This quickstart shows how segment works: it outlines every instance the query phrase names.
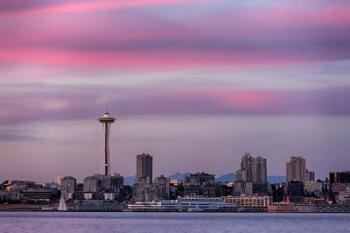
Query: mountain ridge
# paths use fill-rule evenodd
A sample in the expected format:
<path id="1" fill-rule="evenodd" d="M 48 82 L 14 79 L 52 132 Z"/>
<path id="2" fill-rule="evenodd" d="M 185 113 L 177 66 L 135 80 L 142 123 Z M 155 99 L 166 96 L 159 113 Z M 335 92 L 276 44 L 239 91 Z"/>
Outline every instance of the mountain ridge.
<path id="1" fill-rule="evenodd" d="M 235 174 L 231 172 L 232 173 L 227 173 L 222 175 L 216 176 L 215 179 L 218 182 L 233 182 L 235 178 Z M 270 175 L 272 176 L 267 176 L 268 183 L 281 183 L 285 182 L 286 178 L 285 176 L 277 175 Z M 173 174 L 166 177 L 170 179 L 185 180 L 185 177 L 190 175 L 192 173 L 188 172 L 186 172 L 180 173 L 182 172 L 177 172 Z M 124 177 L 124 184 L 127 185 L 133 185 L 135 181 L 136 176 L 135 175 L 133 176 L 128 176 Z"/>

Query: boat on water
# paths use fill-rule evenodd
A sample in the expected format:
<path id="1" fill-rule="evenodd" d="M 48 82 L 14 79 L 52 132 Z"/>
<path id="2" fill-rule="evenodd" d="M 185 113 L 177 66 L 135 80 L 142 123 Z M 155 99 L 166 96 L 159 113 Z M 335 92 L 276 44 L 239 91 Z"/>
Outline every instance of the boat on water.
<path id="1" fill-rule="evenodd" d="M 65 202 L 64 197 L 63 198 L 62 194 L 59 202 L 58 211 L 67 211 L 68 209 Z"/>

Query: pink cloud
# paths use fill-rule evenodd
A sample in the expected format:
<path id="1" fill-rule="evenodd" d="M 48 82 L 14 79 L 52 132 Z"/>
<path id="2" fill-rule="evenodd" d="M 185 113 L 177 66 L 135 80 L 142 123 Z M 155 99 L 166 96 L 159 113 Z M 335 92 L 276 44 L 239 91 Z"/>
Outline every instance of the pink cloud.
<path id="1" fill-rule="evenodd" d="M 276 66 L 274 65 L 340 60 L 350 58 L 350 30 L 346 30 L 350 22 L 350 6 L 330 5 L 316 10 L 308 8 L 304 9 L 292 6 L 257 9 L 228 9 L 224 12 L 216 13 L 210 17 L 204 16 L 192 18 L 186 24 L 166 19 L 158 15 L 142 12 L 137 14 L 121 12 L 110 14 L 96 12 L 90 13 L 90 9 L 107 9 L 111 7 L 144 6 L 151 4 L 178 4 L 188 2 L 180 0 L 158 1 L 105 1 L 69 2 L 25 9 L 31 11 L 52 11 L 52 15 L 39 13 L 35 17 L 23 15 L 13 23 L 10 16 L 3 22 L 4 26 L 0 40 L 0 62 L 22 63 L 45 65 L 63 66 L 71 68 L 78 67 L 101 67 L 146 69 L 191 68 L 207 66 L 236 69 L 247 68 L 254 66 Z M 78 13 L 68 15 L 62 18 L 54 9 L 60 9 L 64 12 L 71 10 Z"/>
<path id="2" fill-rule="evenodd" d="M 92 11 L 105 10 L 117 9 L 130 8 L 140 7 L 155 6 L 164 5 L 183 4 L 191 2 L 200 2 L 204 0 L 130 0 L 126 1 L 120 0 L 106 0 L 102 1 L 94 0 L 87 0 L 85 1 L 75 1 L 61 2 L 57 1 L 56 3 L 35 7 L 23 8 L 16 8 L 19 10 L 12 10 L 9 7 L 8 11 L 0 11 L 0 14 L 10 15 L 15 14 L 30 14 L 28 15 L 37 14 L 59 14 L 72 13 Z"/>
<path id="3" fill-rule="evenodd" d="M 42 120 L 53 120 L 89 118 L 93 117 L 101 111 L 101 107 L 109 106 L 110 110 L 120 115 L 171 114 L 215 114 L 238 115 L 319 115 L 323 116 L 336 115 L 350 115 L 350 109 L 347 101 L 350 97 L 349 87 L 324 89 L 320 90 L 292 90 L 288 91 L 266 90 L 259 90 L 209 89 L 188 89 L 138 88 L 98 87 L 92 92 L 87 88 L 82 87 L 78 88 L 57 87 L 53 85 L 33 87 L 33 85 L 29 85 L 27 91 L 0 94 L 0 103 L 2 107 L 0 111 L 0 123 L 6 124 Z M 108 101 L 101 102 L 101 99 L 108 99 Z"/>
<path id="4" fill-rule="evenodd" d="M 151 53 L 147 52 L 90 52 L 68 51 L 62 51 L 46 49 L 2 49 L 0 56 L 0 62 L 18 63 L 27 64 L 36 64 L 58 66 L 62 66 L 66 68 L 85 68 L 89 67 L 94 68 L 124 68 L 151 69 L 184 68 L 190 68 L 203 67 L 203 65 L 215 66 L 216 65 L 224 68 L 239 69 L 245 69 L 253 66 L 278 65 L 298 63 L 309 60 L 297 55 L 293 56 L 274 54 L 267 52 L 257 52 L 253 54 L 247 54 L 243 52 L 232 54 L 228 54 L 197 52 L 155 52 Z"/>
<path id="5" fill-rule="evenodd" d="M 204 30 L 208 30 L 213 33 L 219 36 L 223 36 L 243 38 L 257 37 L 275 39 L 281 38 L 288 39 L 297 39 L 300 35 L 302 40 L 306 37 L 318 39 L 321 35 L 328 38 L 338 36 L 326 32 L 333 27 L 348 27 L 350 22 L 350 5 L 328 5 L 320 9 L 316 3 L 312 9 L 305 7 L 288 5 L 270 8 L 229 9 L 222 13 L 210 15 L 206 17 L 200 18 L 194 21 L 193 25 Z"/>

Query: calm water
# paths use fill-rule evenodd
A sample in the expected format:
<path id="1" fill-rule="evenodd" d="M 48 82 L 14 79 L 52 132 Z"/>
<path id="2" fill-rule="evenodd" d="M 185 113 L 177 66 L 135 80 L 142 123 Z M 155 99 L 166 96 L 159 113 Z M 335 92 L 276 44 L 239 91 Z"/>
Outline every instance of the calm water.
<path id="1" fill-rule="evenodd" d="M 0 212 L 0 233 L 61 233 L 65 232 L 84 233 L 109 233 L 113 232 L 130 233 L 158 233 L 162 232 L 171 233 L 203 233 L 212 232 L 219 233 L 223 232 L 242 233 L 272 233 L 276 232 L 293 233 L 301 233 L 305 232 L 310 233 L 350 232 L 350 214 L 254 214 L 232 213 L 142 213 L 37 213 L 15 212 Z"/>

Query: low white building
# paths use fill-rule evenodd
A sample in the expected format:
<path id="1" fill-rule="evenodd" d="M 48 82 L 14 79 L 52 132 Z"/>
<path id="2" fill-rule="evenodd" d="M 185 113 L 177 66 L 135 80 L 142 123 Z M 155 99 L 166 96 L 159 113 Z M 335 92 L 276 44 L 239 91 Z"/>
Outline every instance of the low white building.
<path id="1" fill-rule="evenodd" d="M 225 203 L 228 203 L 237 205 L 239 207 L 266 207 L 272 203 L 272 197 L 268 196 L 229 196 L 224 198 Z"/>
<path id="2" fill-rule="evenodd" d="M 136 211 L 175 211 L 213 211 L 229 209 L 235 209 L 236 205 L 231 203 L 227 203 L 221 198 L 216 198 L 194 197 L 186 197 L 182 198 L 178 198 L 177 200 L 164 200 L 149 202 L 137 202 L 132 204 L 128 204 L 128 209 Z"/>

